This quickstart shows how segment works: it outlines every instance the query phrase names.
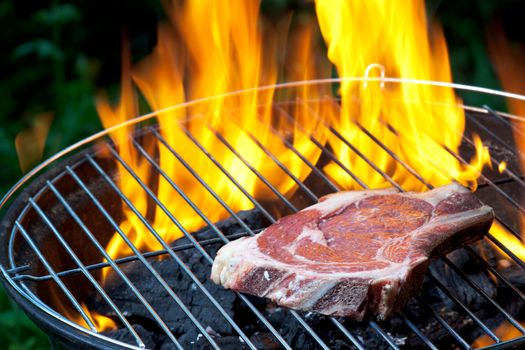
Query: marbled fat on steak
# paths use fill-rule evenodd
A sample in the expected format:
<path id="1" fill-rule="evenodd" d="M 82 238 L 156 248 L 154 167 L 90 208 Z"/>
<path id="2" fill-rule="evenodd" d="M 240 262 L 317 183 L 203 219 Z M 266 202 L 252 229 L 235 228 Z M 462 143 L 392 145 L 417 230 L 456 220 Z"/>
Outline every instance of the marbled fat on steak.
<path id="1" fill-rule="evenodd" d="M 426 270 L 431 258 L 452 251 L 461 245 L 478 240 L 487 232 L 493 219 L 493 209 L 482 204 L 468 189 L 454 183 L 423 193 L 398 193 L 394 189 L 342 192 L 323 197 L 319 203 L 290 216 L 284 217 L 258 235 L 230 242 L 219 250 L 213 265 L 211 278 L 215 283 L 234 290 L 270 299 L 283 306 L 301 310 L 313 311 L 328 315 L 343 316 L 358 320 L 368 316 L 383 320 L 400 308 L 421 285 Z"/>

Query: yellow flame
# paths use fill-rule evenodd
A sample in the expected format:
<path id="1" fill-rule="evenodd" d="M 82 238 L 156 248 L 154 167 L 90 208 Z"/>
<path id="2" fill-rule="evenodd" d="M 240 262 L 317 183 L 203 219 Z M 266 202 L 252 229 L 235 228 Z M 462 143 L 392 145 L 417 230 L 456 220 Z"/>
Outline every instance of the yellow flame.
<path id="1" fill-rule="evenodd" d="M 525 261 L 525 246 L 521 240 L 507 230 L 496 220 L 495 220 L 489 232 L 500 242 L 504 244 L 506 248 L 523 261 Z M 495 249 L 500 250 L 496 245 L 492 245 Z M 500 251 L 502 256 L 506 256 L 504 252 Z"/>
<path id="2" fill-rule="evenodd" d="M 408 84 L 390 85 L 383 88 L 381 83 L 356 84 L 344 81 L 341 85 L 342 104 L 341 114 L 335 124 L 344 136 L 360 147 L 363 153 L 383 169 L 392 171 L 394 180 L 407 189 L 424 190 L 424 186 L 400 167 L 398 163 L 376 145 L 359 129 L 361 125 L 377 137 L 406 163 L 434 185 L 441 185 L 449 182 L 451 176 L 466 185 L 470 183 L 474 187 L 480 171 L 488 161 L 488 151 L 480 142 L 476 142 L 477 155 L 469 166 L 464 165 L 446 149 L 457 153 L 465 125 L 464 113 L 452 89 L 445 89 L 428 85 Z M 387 76 L 393 77 L 450 82 L 451 78 L 447 50 L 443 34 L 438 26 L 432 26 L 432 36 L 428 37 L 424 2 L 415 0 L 405 1 L 379 1 L 316 0 L 316 6 L 320 27 L 328 46 L 328 57 L 336 66 L 340 76 L 347 77 L 363 76 L 370 64 L 374 63 L 383 68 Z M 369 187 L 388 187 L 388 182 L 368 165 L 362 158 L 348 150 L 339 140 L 331 139 L 329 143 L 334 149 L 338 157 L 350 170 L 362 175 Z M 332 162 L 324 169 L 346 188 L 358 188 L 352 180 L 344 176 L 342 170 Z M 438 171 L 429 164 L 429 155 L 434 163 L 447 170 L 449 174 Z M 403 132 L 404 137 L 397 137 L 389 128 Z"/>
<path id="3" fill-rule="evenodd" d="M 104 127 L 108 128 L 121 123 L 137 115 L 137 103 L 129 73 L 131 67 L 129 55 L 123 44 L 123 56 L 121 90 L 120 102 L 115 106 L 111 106 L 106 96 L 102 96 L 98 99 L 96 107 Z M 138 150 L 133 146 L 130 136 L 134 132 L 133 127 L 129 126 L 117 129 L 110 134 L 115 143 L 116 150 L 119 154 L 135 172 L 137 176 L 145 182 L 149 181 L 151 170 L 146 160 L 138 156 Z M 119 176 L 116 181 L 120 189 L 133 203 L 139 213 L 145 215 L 147 211 L 148 205 L 143 192 L 131 173 L 127 172 L 123 164 L 117 162 Z M 133 214 L 132 210 L 123 203 L 123 215 L 127 220 L 122 221 L 120 228 L 138 247 L 145 247 L 151 249 L 159 249 L 160 245 L 154 240 L 146 240 L 143 233 L 146 229 L 141 223 L 138 217 Z M 115 234 L 108 244 L 106 250 L 111 256 L 128 255 L 132 252 L 125 244 L 120 235 Z M 108 274 L 105 269 L 103 275 Z"/>
<path id="4" fill-rule="evenodd" d="M 102 332 L 109 331 L 113 330 L 117 328 L 116 323 L 110 318 L 106 316 L 100 314 L 94 311 L 89 310 L 83 302 L 81 306 L 83 310 L 89 318 L 94 325 L 98 332 Z M 86 329 L 88 327 L 84 320 L 81 316 L 78 316 L 76 323 L 83 325 Z"/>
<path id="5" fill-rule="evenodd" d="M 501 174 L 502 173 L 507 169 L 507 163 L 505 161 L 501 161 L 498 165 L 498 170 Z"/>

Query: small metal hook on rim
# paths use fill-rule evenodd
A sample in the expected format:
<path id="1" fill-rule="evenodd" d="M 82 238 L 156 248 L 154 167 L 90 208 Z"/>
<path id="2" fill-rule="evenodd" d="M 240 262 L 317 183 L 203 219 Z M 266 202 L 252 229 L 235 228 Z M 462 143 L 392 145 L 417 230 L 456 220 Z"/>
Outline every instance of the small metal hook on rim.
<path id="1" fill-rule="evenodd" d="M 368 83 L 368 79 L 370 79 L 369 75 L 372 69 L 377 68 L 380 70 L 380 88 L 383 89 L 385 85 L 384 79 L 385 77 L 385 67 L 381 64 L 377 63 L 373 63 L 369 65 L 368 65 L 366 69 L 365 70 L 364 77 L 365 79 L 363 83 L 363 88 L 367 88 Z"/>

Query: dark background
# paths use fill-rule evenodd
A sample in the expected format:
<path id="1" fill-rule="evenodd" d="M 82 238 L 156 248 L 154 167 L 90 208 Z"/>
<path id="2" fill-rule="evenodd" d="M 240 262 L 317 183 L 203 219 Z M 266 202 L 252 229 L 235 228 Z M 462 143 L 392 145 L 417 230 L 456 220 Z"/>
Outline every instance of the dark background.
<path id="1" fill-rule="evenodd" d="M 0 197 L 22 176 L 13 141 L 18 133 L 33 127 L 36 116 L 53 111 L 54 116 L 44 150 L 44 158 L 101 129 L 94 105 L 94 97 L 101 88 L 114 93 L 118 90 L 121 56 L 121 47 L 123 32 L 128 37 L 134 61 L 146 55 L 155 44 L 157 22 L 164 17 L 162 6 L 158 0 L 128 1 L 0 1 Z M 433 0 L 427 2 L 428 14 L 443 25 L 449 48 L 454 82 L 499 89 L 499 85 L 487 53 L 487 36 L 491 35 L 491 24 L 498 20 L 502 22 L 510 39 L 518 43 L 524 43 L 523 20 L 525 5 L 522 1 L 498 0 Z M 0 289 L 0 345 L 6 349 L 48 349 L 47 339 L 15 306 L 14 308 Z M 262 5 L 264 14 L 275 19 L 288 11 L 313 7 L 301 1 L 283 0 L 265 0 Z M 479 106 L 489 102 L 465 95 L 465 103 Z M 495 106 L 501 110 L 505 106 Z"/>

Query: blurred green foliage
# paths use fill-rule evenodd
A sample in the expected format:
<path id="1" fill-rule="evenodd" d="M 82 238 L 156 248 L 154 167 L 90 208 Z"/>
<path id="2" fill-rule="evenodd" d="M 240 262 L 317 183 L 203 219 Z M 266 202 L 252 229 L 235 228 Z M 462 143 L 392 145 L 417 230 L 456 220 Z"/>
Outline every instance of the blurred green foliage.
<path id="1" fill-rule="evenodd" d="M 2 344 L 2 349 L 11 350 L 41 350 L 49 348 L 49 342 L 47 338 L 37 326 L 25 316 L 25 314 L 18 308 L 13 306 L 8 299 L 6 294 L 2 292 L 0 295 L 0 344 Z"/>
<path id="2" fill-rule="evenodd" d="M 31 126 L 34 117 L 44 112 L 53 111 L 55 115 L 45 147 L 45 157 L 101 129 L 95 110 L 94 99 L 97 89 L 104 88 L 115 90 L 119 81 L 122 32 L 127 34 L 133 55 L 140 57 L 146 54 L 155 43 L 156 24 L 162 15 L 162 7 L 158 0 L 148 0 L 139 2 L 107 1 L 65 1 L 51 0 L 47 2 L 7 1 L 0 2 L 0 43 L 2 50 L 0 63 L 0 194 L 5 193 L 21 175 L 14 146 L 14 137 L 21 131 Z M 485 37 L 488 25 L 496 16 L 510 16 L 509 23 L 523 12 L 523 7 L 517 1 L 481 0 L 428 0 L 427 5 L 429 14 L 443 24 L 449 47 L 453 73 L 456 82 L 494 88 L 499 87 L 488 57 L 485 42 Z M 48 341 L 41 331 L 7 300 L 5 294 L 0 291 L 0 344 L 7 349 L 48 349 Z M 264 0 L 262 9 L 269 17 L 274 17 L 286 11 L 312 6 L 300 0 Z M 480 100 L 478 96 L 465 95 L 467 104 L 479 105 L 486 103 L 491 104 L 491 100 Z"/>

